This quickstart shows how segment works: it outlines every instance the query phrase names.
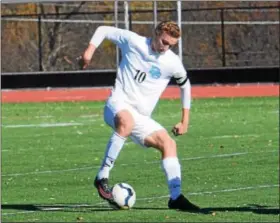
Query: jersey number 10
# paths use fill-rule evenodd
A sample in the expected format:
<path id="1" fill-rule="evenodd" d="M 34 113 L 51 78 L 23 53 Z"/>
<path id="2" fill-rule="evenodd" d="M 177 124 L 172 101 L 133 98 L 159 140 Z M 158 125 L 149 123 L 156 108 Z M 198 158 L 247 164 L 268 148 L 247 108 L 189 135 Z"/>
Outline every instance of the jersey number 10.
<path id="1" fill-rule="evenodd" d="M 135 79 L 138 83 L 142 83 L 146 78 L 146 74 L 147 76 L 146 72 L 142 72 L 139 70 L 135 70 L 137 71 L 134 77 L 134 81 Z"/>

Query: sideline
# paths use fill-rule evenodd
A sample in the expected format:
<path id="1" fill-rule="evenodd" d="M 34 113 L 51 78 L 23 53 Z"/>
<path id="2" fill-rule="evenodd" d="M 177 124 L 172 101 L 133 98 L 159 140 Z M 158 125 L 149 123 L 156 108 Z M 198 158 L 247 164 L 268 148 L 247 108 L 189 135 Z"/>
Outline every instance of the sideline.
<path id="1" fill-rule="evenodd" d="M 38 102 L 48 102 L 79 101 L 105 101 L 110 94 L 110 88 L 61 88 L 59 89 L 40 89 L 12 90 L 1 90 L 1 97 L 2 103 L 15 103 Z M 200 86 L 192 86 L 192 98 L 219 98 L 224 97 L 228 98 L 235 97 L 261 97 L 268 96 L 272 97 L 279 96 L 279 84 L 271 83 L 269 84 L 241 84 L 234 85 Z M 179 87 L 175 86 L 169 86 L 163 93 L 161 97 L 163 99 L 176 99 L 180 97 L 180 91 Z"/>

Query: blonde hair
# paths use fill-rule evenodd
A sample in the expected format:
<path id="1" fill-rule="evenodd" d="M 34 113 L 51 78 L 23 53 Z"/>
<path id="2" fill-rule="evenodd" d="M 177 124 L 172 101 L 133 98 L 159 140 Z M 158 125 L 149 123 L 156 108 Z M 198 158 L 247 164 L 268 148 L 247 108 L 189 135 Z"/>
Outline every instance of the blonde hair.
<path id="1" fill-rule="evenodd" d="M 166 33 L 172 37 L 175 38 L 179 38 L 181 36 L 181 32 L 179 27 L 176 22 L 172 21 L 161 21 L 157 26 L 155 30 L 156 35 L 160 35 L 165 32 Z"/>

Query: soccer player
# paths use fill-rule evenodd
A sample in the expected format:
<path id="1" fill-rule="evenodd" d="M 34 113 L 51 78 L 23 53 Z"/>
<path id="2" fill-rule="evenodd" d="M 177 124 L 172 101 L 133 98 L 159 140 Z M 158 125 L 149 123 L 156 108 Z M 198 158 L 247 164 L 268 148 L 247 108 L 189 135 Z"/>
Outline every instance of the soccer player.
<path id="1" fill-rule="evenodd" d="M 167 86 L 171 78 L 174 77 L 181 90 L 182 112 L 182 117 L 179 123 L 175 125 L 172 130 L 173 134 L 177 136 L 186 133 L 188 128 L 190 104 L 191 104 L 191 95 L 190 91 L 191 87 L 186 71 L 180 59 L 171 49 L 178 41 L 181 35 L 181 31 L 176 23 L 172 21 L 165 21 L 158 24 L 152 38 L 141 36 L 131 31 L 108 26 L 101 26 L 97 28 L 92 37 L 87 48 L 82 56 L 83 69 L 88 66 L 96 49 L 104 39 L 108 39 L 117 45 L 121 50 L 122 59 L 118 67 L 116 80 L 110 96 L 107 101 L 104 108 L 104 120 L 114 131 L 108 143 L 103 161 L 100 169 L 94 181 L 94 184 L 101 198 L 113 203 L 112 193 L 108 182 L 110 170 L 114 167 L 114 163 L 129 136 L 136 143 L 144 147 L 152 147 L 159 150 L 162 155 L 162 167 L 166 175 L 170 196 L 168 207 L 171 209 L 176 209 L 188 211 L 197 211 L 201 209 L 189 201 L 181 192 L 181 170 L 179 161 L 177 155 L 176 143 L 170 136 L 165 128 L 150 117 L 162 93 Z"/>

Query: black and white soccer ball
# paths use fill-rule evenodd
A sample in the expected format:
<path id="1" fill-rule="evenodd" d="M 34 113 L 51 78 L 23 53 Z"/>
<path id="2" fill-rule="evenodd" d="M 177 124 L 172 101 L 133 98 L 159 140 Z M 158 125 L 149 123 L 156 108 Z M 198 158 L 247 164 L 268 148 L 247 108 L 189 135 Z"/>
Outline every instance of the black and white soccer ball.
<path id="1" fill-rule="evenodd" d="M 133 187 L 126 183 L 118 183 L 114 185 L 112 189 L 112 193 L 114 202 L 117 204 L 118 208 L 123 209 L 129 209 L 133 207 L 136 201 L 136 194 L 133 188 Z"/>

